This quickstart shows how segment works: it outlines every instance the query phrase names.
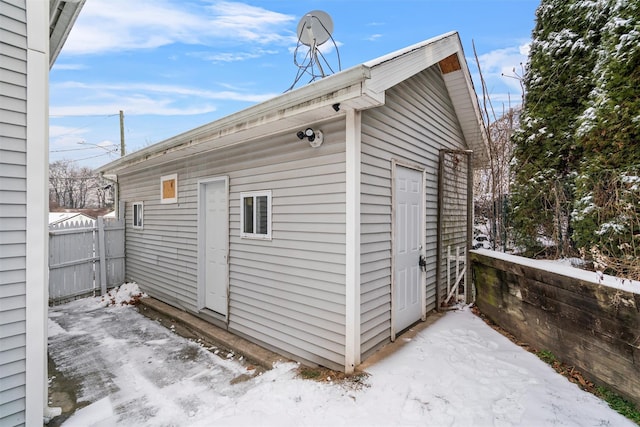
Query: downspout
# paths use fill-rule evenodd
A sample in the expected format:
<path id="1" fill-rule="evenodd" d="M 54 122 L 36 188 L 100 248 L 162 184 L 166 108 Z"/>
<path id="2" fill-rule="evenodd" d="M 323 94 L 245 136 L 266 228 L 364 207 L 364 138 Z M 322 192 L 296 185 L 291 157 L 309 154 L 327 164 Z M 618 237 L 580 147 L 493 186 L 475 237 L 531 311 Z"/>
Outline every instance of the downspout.
<path id="1" fill-rule="evenodd" d="M 119 186 L 117 178 L 117 175 L 112 175 L 115 179 L 108 178 L 103 172 L 99 174 L 101 178 L 111 183 L 114 187 L 114 207 L 116 219 L 122 219 L 120 215 L 125 213 L 120 211 L 124 210 L 122 206 L 120 206 L 119 199 Z"/>
<path id="2" fill-rule="evenodd" d="M 346 112 L 346 133 L 345 140 L 346 162 L 346 212 L 345 219 L 346 231 L 345 302 L 345 373 L 354 373 L 355 367 L 361 363 L 361 335 L 360 280 L 360 196 L 361 178 L 360 174 L 361 166 L 361 112 L 350 108 Z"/>

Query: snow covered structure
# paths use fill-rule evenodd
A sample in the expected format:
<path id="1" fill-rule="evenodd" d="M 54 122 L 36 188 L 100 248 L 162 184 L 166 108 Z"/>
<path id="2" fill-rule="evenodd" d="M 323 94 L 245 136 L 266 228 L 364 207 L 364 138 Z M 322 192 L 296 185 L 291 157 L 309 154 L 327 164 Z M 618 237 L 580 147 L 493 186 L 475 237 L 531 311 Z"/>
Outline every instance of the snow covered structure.
<path id="1" fill-rule="evenodd" d="M 49 217 L 48 222 L 49 226 L 55 225 L 68 224 L 79 223 L 83 223 L 95 224 L 96 220 L 95 218 L 85 214 L 81 212 L 49 212 Z"/>
<path id="2" fill-rule="evenodd" d="M 47 227 L 48 195 L 48 71 L 55 61 L 83 5 L 85 0 L 66 1 L 54 0 L 0 0 L 0 13 L 2 20 L 0 27 L 0 266 L 0 425 L 41 425 L 47 404 L 47 373 L 46 369 L 47 323 L 48 240 Z"/>
<path id="3" fill-rule="evenodd" d="M 486 144 L 477 101 L 458 34 L 453 31 L 349 69 L 143 149 L 98 168 L 103 175 L 118 182 L 119 200 L 125 204 L 126 228 L 126 276 L 153 297 L 190 312 L 232 332 L 292 358 L 350 372 L 369 355 L 440 305 L 443 283 L 436 278 L 443 264 L 443 244 L 467 246 L 470 150 L 476 163 L 486 160 Z M 450 223 L 443 205 L 452 206 Z M 442 179 L 442 170 L 451 173 L 452 179 Z"/>

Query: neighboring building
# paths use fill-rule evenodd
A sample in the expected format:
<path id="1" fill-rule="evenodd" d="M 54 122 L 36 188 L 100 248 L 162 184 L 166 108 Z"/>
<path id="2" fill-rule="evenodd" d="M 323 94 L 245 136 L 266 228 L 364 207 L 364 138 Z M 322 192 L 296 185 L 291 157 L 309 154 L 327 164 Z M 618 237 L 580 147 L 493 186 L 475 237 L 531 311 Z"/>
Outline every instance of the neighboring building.
<path id="1" fill-rule="evenodd" d="M 84 224 L 88 223 L 94 226 L 96 219 L 85 214 L 80 212 L 49 212 L 49 220 L 48 225 L 51 226 L 56 225 L 56 226 L 80 223 Z"/>
<path id="2" fill-rule="evenodd" d="M 48 242 L 47 223 L 48 201 L 48 74 L 85 0 L 69 2 L 54 0 L 0 0 L 0 133 L 0 426 L 41 425 L 47 407 L 47 324 Z"/>
<path id="3" fill-rule="evenodd" d="M 67 209 L 49 212 L 48 223 L 50 227 L 54 225 L 80 223 L 84 224 L 88 223 L 91 225 L 95 225 L 97 218 L 102 216 L 105 220 L 116 219 L 115 211 L 108 208 L 86 208 L 84 209 Z"/>
<path id="4" fill-rule="evenodd" d="M 118 182 L 120 199 L 126 205 L 126 276 L 152 296 L 194 314 L 232 332 L 292 358 L 350 372 L 369 355 L 438 306 L 445 298 L 443 280 L 435 280 L 446 262 L 443 256 L 445 245 L 470 245 L 468 165 L 468 150 L 473 150 L 476 164 L 487 161 L 486 145 L 477 100 L 457 32 L 445 34 L 336 74 L 136 152 L 98 168 L 101 173 Z"/>

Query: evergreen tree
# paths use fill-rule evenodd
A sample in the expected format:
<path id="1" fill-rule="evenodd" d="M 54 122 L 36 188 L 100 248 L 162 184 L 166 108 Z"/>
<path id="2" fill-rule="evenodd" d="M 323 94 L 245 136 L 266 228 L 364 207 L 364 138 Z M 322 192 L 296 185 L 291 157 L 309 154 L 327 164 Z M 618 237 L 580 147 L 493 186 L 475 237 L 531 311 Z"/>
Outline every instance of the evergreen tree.
<path id="1" fill-rule="evenodd" d="M 575 181 L 584 149 L 576 140 L 577 117 L 583 113 L 589 96 L 595 86 L 593 71 L 598 58 L 596 47 L 600 44 L 600 30 L 607 21 L 607 2 L 583 0 L 543 0 L 536 12 L 536 23 L 524 82 L 526 93 L 521 120 L 521 129 L 514 134 L 515 153 L 515 180 L 512 190 L 512 217 L 517 243 L 531 249 L 542 246 L 545 241 L 552 241 L 561 255 L 567 255 L 572 247 L 570 239 L 572 233 L 570 219 L 575 191 Z"/>
<path id="2" fill-rule="evenodd" d="M 576 139 L 583 146 L 585 154 L 580 165 L 580 173 L 576 181 L 576 200 L 572 218 L 575 243 L 582 253 L 591 255 L 602 269 L 608 268 L 625 277 L 640 279 L 640 3 L 636 1 L 619 0 L 613 2 L 608 12 L 608 19 L 602 30 L 602 39 L 594 72 L 596 84 L 589 96 L 587 107 L 579 118 Z"/>

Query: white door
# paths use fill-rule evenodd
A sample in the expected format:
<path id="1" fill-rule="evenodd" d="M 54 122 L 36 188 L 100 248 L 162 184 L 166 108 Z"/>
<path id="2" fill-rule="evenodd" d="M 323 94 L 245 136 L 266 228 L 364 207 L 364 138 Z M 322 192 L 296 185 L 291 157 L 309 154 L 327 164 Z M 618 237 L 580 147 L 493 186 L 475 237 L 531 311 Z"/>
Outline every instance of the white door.
<path id="1" fill-rule="evenodd" d="M 204 183 L 201 195 L 204 208 L 204 226 L 203 235 L 199 237 L 204 239 L 204 286 L 205 290 L 204 307 L 226 316 L 227 312 L 228 266 L 227 268 L 228 246 L 228 214 L 227 187 L 226 179 Z"/>
<path id="2" fill-rule="evenodd" d="M 394 332 L 400 332 L 421 318 L 423 305 L 421 287 L 422 278 L 419 260 L 421 253 L 423 211 L 422 206 L 423 182 L 422 184 L 423 175 L 421 171 L 397 166 L 395 184 L 395 243 L 394 247 L 395 253 L 395 274 L 393 302 L 394 310 Z"/>

